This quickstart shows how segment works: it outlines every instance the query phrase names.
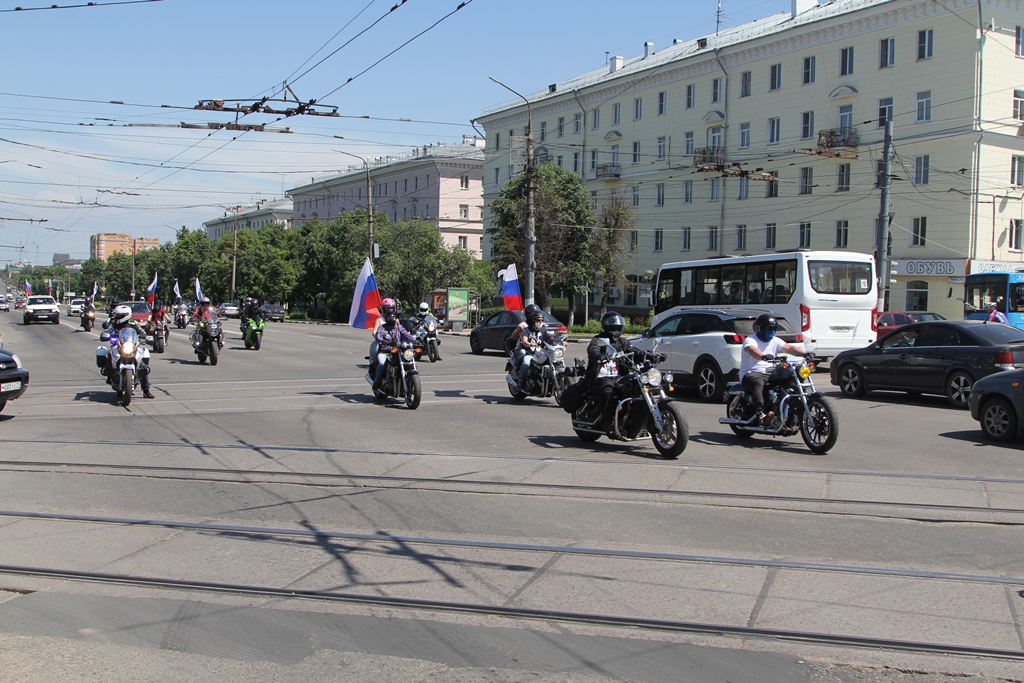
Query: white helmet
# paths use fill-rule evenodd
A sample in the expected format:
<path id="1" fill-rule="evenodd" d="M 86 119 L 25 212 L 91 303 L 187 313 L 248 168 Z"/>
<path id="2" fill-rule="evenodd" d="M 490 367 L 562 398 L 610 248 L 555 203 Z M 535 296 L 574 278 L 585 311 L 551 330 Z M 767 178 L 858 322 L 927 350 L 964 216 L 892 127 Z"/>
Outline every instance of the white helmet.
<path id="1" fill-rule="evenodd" d="M 418 311 L 421 316 L 427 315 L 429 312 L 429 305 L 425 302 L 419 303 Z"/>
<path id="2" fill-rule="evenodd" d="M 131 318 L 132 314 L 132 310 L 128 305 L 122 304 L 121 305 L 115 306 L 111 313 L 111 316 L 116 324 L 122 324 L 127 323 Z"/>

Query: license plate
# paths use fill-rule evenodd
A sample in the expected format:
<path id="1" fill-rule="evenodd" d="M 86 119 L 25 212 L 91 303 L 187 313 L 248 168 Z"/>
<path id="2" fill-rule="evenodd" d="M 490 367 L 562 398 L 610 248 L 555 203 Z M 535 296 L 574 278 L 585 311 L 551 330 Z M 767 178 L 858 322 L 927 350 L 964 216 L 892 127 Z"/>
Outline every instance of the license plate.
<path id="1" fill-rule="evenodd" d="M 6 392 L 13 391 L 21 389 L 22 385 L 20 381 L 11 382 L 5 383 L 0 384 L 0 392 Z"/>

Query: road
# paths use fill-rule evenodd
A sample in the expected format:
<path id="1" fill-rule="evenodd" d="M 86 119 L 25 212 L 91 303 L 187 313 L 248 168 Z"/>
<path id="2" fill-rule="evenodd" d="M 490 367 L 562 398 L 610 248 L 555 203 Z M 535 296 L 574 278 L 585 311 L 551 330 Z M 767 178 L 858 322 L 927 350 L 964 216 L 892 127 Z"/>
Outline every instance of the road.
<path id="1" fill-rule="evenodd" d="M 152 377 L 156 398 L 118 407 L 94 365 L 98 335 L 77 329 L 77 319 L 24 327 L 14 312 L 0 315 L 0 336 L 33 373 L 29 391 L 0 414 L 0 602 L 0 662 L 15 680 L 76 680 L 91 675 L 109 680 L 300 680 L 342 676 L 376 680 L 727 681 L 1010 680 L 1024 672 L 1024 539 L 1024 470 L 1020 447 L 985 444 L 969 414 L 949 408 L 941 398 L 908 400 L 902 393 L 845 400 L 818 374 L 840 411 L 840 443 L 826 456 L 811 455 L 798 438 L 738 440 L 716 421 L 725 409 L 683 397 L 692 441 L 678 461 L 661 460 L 649 442 L 582 444 L 571 431 L 567 415 L 550 400 L 511 401 L 504 383 L 500 354 L 471 355 L 466 337 L 445 336 L 440 364 L 421 363 L 424 398 L 419 410 L 374 402 L 363 376 L 369 335 L 343 326 L 271 324 L 260 352 L 245 350 L 233 322 L 219 366 L 199 365 L 182 330 L 173 330 L 166 354 L 154 356 Z"/>

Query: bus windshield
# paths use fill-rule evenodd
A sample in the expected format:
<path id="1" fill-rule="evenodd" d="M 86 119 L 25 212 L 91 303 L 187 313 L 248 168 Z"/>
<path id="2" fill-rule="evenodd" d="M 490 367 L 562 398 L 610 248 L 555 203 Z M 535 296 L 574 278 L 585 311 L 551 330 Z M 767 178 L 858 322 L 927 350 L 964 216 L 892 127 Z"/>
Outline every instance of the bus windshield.
<path id="1" fill-rule="evenodd" d="M 870 264 L 833 261 L 816 261 L 812 260 L 807 263 L 811 286 L 814 291 L 823 294 L 868 294 L 872 288 L 872 270 Z"/>

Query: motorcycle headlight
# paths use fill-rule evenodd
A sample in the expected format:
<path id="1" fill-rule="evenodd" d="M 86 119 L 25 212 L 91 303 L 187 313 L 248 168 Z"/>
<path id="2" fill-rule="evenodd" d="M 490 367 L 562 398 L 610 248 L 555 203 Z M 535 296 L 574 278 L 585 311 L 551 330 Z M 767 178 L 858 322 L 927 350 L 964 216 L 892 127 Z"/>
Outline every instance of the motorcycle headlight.
<path id="1" fill-rule="evenodd" d="M 405 361 L 409 361 L 413 360 L 415 355 L 413 349 L 403 349 L 402 352 L 402 356 Z"/>
<path id="2" fill-rule="evenodd" d="M 564 349 L 560 348 L 556 348 L 553 352 L 553 356 L 555 360 L 562 360 L 564 357 Z"/>
<path id="3" fill-rule="evenodd" d="M 662 372 L 656 368 L 651 368 L 642 375 L 641 374 L 641 379 L 649 385 L 660 386 L 662 379 Z"/>
<path id="4" fill-rule="evenodd" d="M 433 322 L 431 322 L 427 324 L 427 331 L 432 333 L 434 332 L 436 328 L 436 324 Z"/>
<path id="5" fill-rule="evenodd" d="M 121 355 L 128 356 L 132 356 L 135 351 L 135 344 L 130 340 L 125 340 L 120 346 L 120 351 Z"/>
<path id="6" fill-rule="evenodd" d="M 674 376 L 669 372 L 664 373 L 662 379 L 664 383 L 668 384 L 672 384 L 674 380 Z"/>
<path id="7" fill-rule="evenodd" d="M 218 325 L 214 323 L 210 323 L 208 326 L 208 331 L 213 335 L 217 334 L 218 326 Z"/>
<path id="8" fill-rule="evenodd" d="M 812 368 L 805 365 L 800 368 L 798 372 L 801 379 L 807 379 L 812 373 Z"/>

